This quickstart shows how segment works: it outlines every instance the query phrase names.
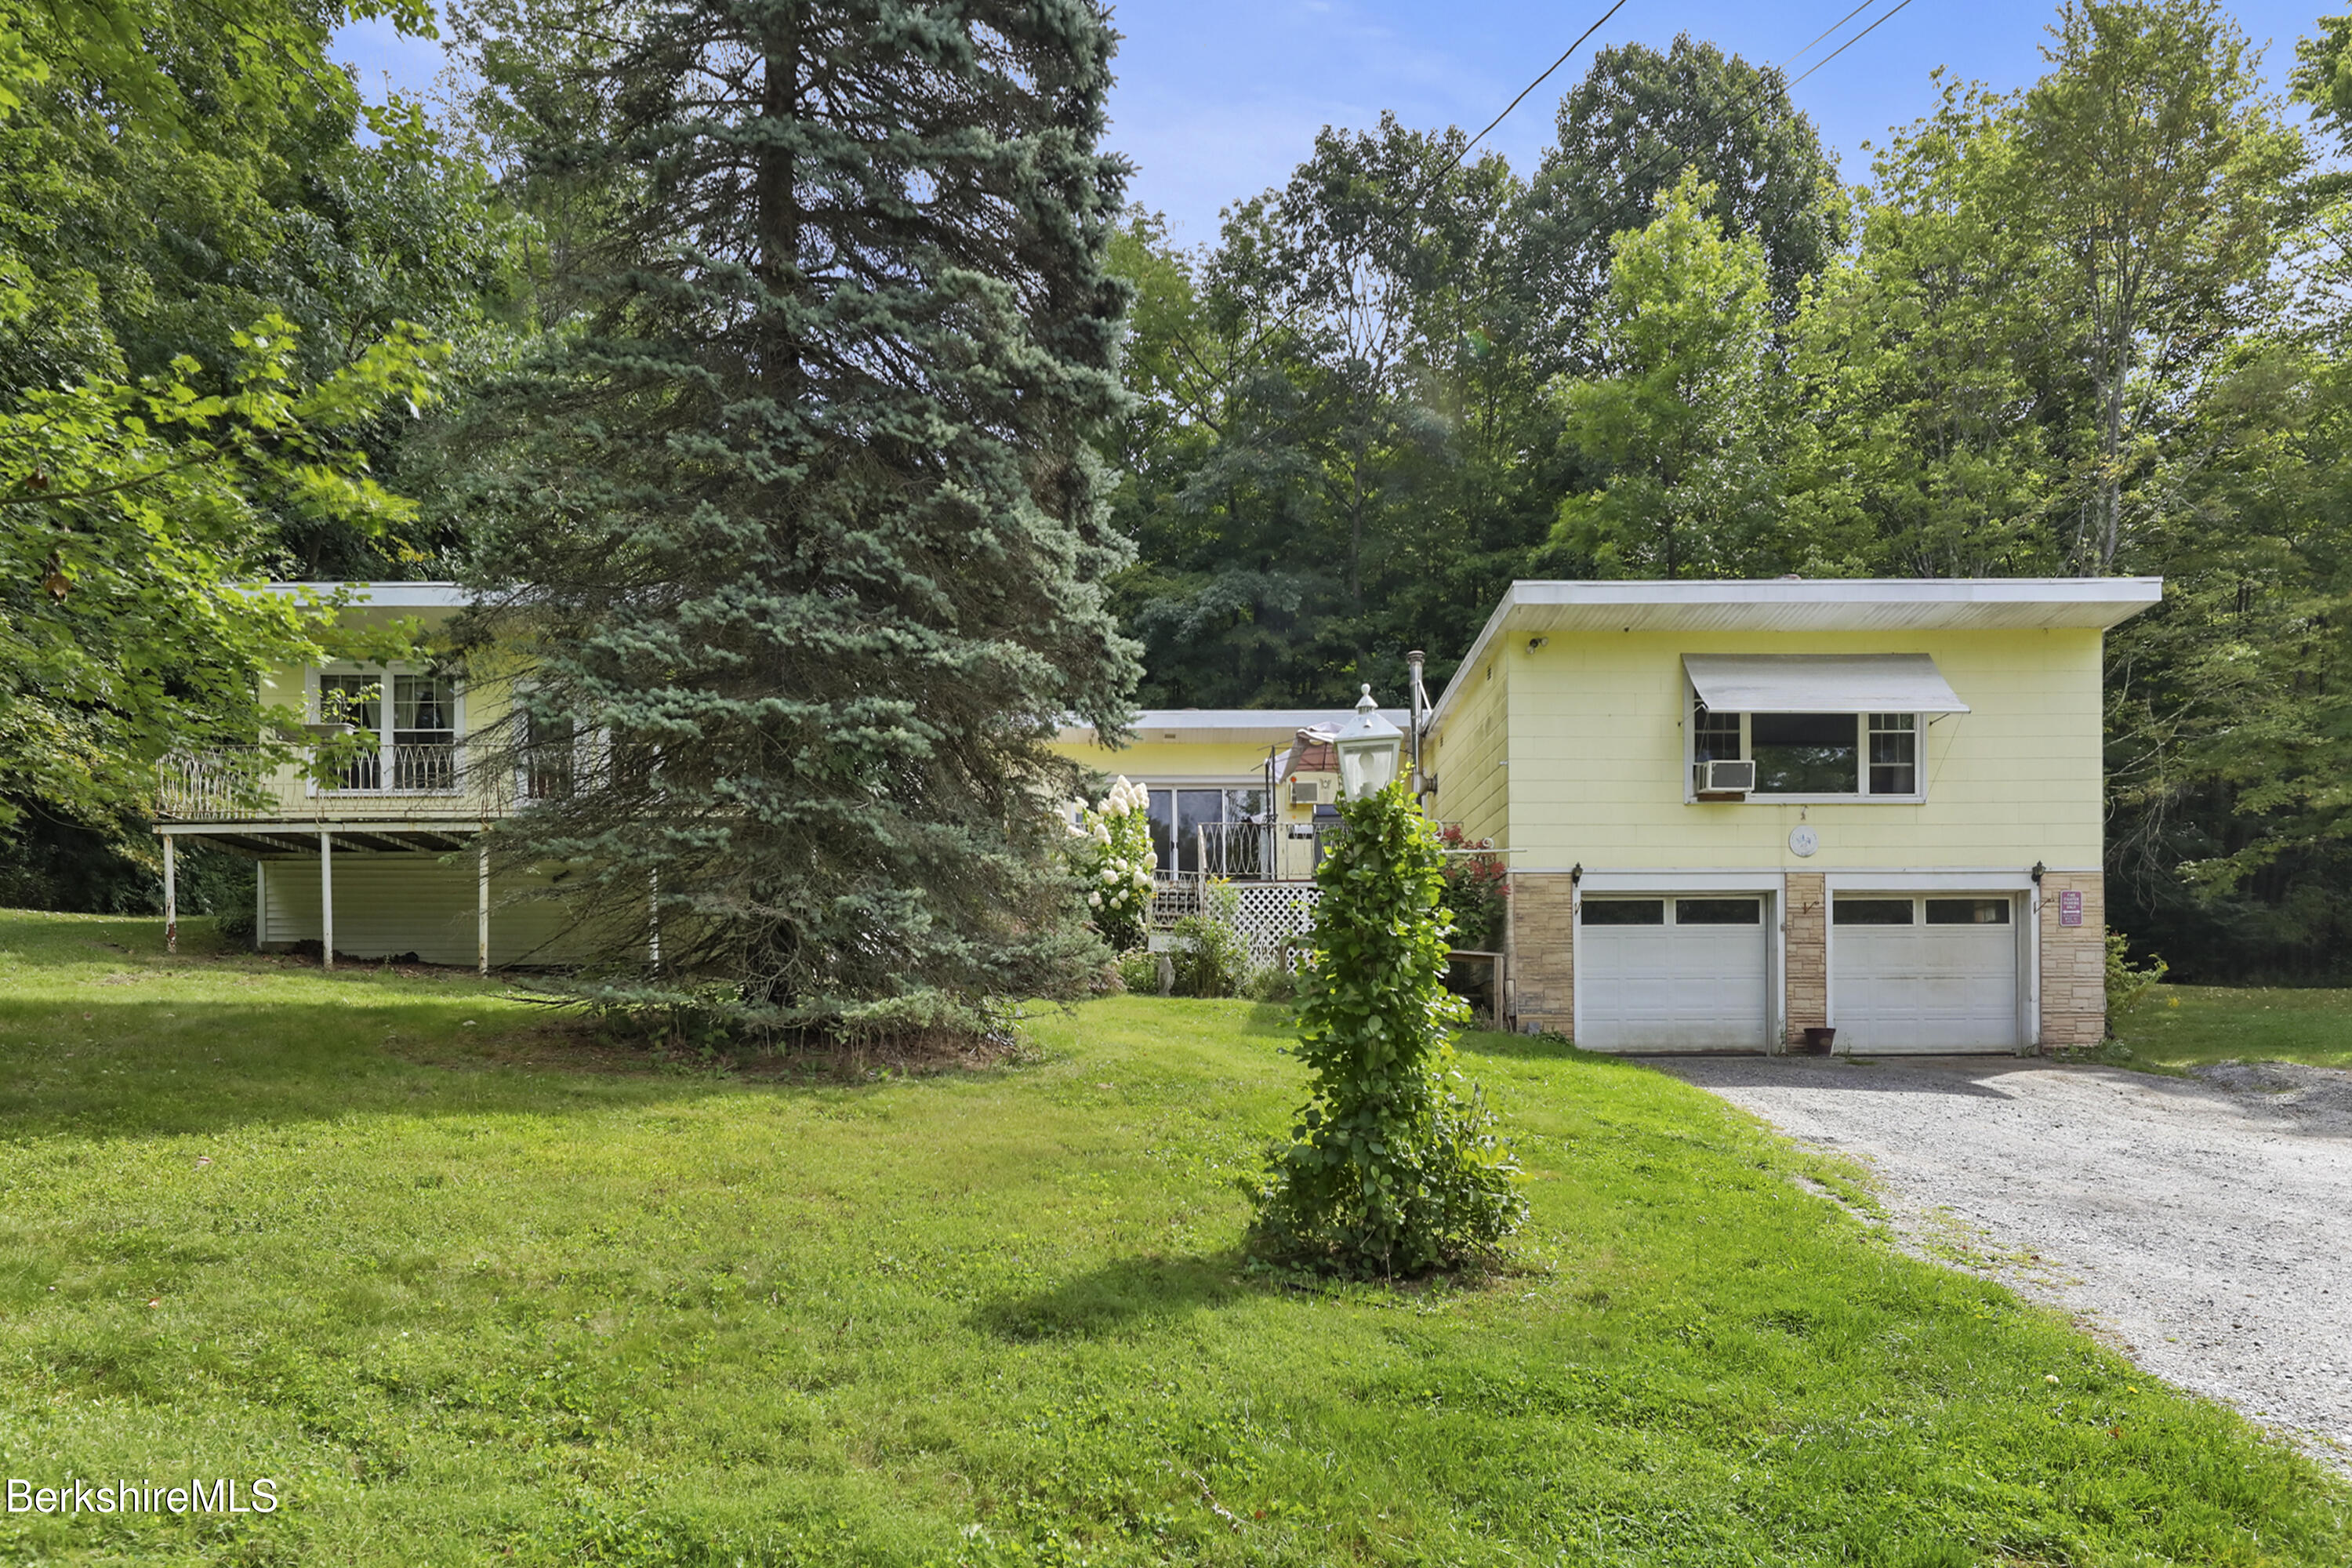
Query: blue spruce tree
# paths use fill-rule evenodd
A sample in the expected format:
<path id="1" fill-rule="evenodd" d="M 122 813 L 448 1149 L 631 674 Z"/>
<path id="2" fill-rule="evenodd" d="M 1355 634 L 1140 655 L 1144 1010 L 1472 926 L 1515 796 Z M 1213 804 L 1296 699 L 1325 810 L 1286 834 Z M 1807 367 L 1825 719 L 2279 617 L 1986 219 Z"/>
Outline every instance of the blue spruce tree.
<path id="1" fill-rule="evenodd" d="M 1100 148 L 1114 35 L 1091 0 L 682 0 L 581 12 L 573 47 L 483 48 L 509 75 L 511 132 L 547 204 L 596 215 L 565 229 L 567 276 L 546 353 L 482 397 L 473 654 L 520 639 L 536 657 L 508 742 L 537 800 L 499 829 L 508 857 L 575 867 L 555 888 L 603 958 L 587 983 L 607 998 L 712 1013 L 740 1028 L 826 1037 L 967 1025 L 1003 996 L 1070 994 L 1099 954 L 1052 853 L 1071 778 L 1045 748 L 1063 714 L 1121 729 L 1138 668 L 1105 603 L 1104 578 L 1125 563 L 1087 438 L 1121 406 L 1113 353 L 1125 293 L 1103 265 L 1127 167 Z"/>

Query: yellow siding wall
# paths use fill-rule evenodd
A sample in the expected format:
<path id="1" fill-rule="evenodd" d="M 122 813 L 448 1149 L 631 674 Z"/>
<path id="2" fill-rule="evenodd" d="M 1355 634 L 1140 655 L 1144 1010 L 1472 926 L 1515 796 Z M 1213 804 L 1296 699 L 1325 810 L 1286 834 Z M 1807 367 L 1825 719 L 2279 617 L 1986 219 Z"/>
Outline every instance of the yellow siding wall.
<path id="1" fill-rule="evenodd" d="M 2023 868 L 2042 860 L 2053 870 L 2096 870 L 2102 856 L 2102 636 L 2094 629 L 1908 634 L 1552 634 L 1546 647 L 1527 651 L 1524 639 L 1501 639 L 1495 686 L 1509 688 L 1508 768 L 1496 768 L 1477 754 L 1478 717 L 1469 706 L 1451 719 L 1442 815 L 1507 822 L 1515 873 L 1567 868 L 1663 869 Z M 1801 812 L 1797 805 L 1685 804 L 1685 653 L 1870 654 L 1927 652 L 1971 713 L 1941 717 L 1925 731 L 1925 804 L 1828 804 L 1801 808 L 1822 841 L 1812 860 L 1799 860 L 1785 844 Z M 1485 773 L 1507 775 L 1508 808 L 1494 815 L 1480 792 Z"/>
<path id="2" fill-rule="evenodd" d="M 513 681 L 528 668 L 528 658 L 518 653 L 501 653 L 474 658 L 459 692 L 464 733 L 484 731 L 503 720 L 511 709 Z M 300 666 L 278 666 L 263 673 L 259 689 L 263 705 L 285 710 L 299 721 L 307 718 L 308 668 Z M 448 621 L 449 611 L 395 611 L 360 608 L 342 611 L 341 624 L 361 628 L 385 628 L 401 622 L 424 626 L 428 636 Z M 414 655 L 400 665 L 411 668 L 421 661 Z"/>
<path id="3" fill-rule="evenodd" d="M 1464 669 L 1455 679 L 1471 682 L 1433 747 L 1425 748 L 1425 764 L 1439 779 L 1434 816 L 1441 821 L 1459 823 L 1468 837 L 1493 839 L 1498 847 L 1511 847 L 1510 740 L 1512 664 L 1507 655 L 1497 648 L 1481 667 Z"/>
<path id="4" fill-rule="evenodd" d="M 1125 776 L 1138 782 L 1199 780 L 1205 783 L 1257 782 L 1263 778 L 1268 750 L 1266 743 L 1214 743 L 1160 742 L 1140 734 L 1133 743 L 1115 751 L 1092 742 L 1055 742 L 1050 748 L 1057 753 L 1108 777 Z"/>

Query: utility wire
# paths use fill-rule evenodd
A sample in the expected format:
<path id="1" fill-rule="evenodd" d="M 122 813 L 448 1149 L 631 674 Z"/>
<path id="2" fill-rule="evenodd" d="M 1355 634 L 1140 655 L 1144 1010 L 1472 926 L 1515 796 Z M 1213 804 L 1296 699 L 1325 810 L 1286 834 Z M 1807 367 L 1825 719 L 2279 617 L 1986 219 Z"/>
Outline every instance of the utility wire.
<path id="1" fill-rule="evenodd" d="M 1627 2 L 1621 0 L 1585 31 L 1568 50 L 1516 97 L 1508 106 L 1423 182 L 1408 205 L 1417 209 L 1444 174 L 1459 163 L 1471 146 L 1497 126 L 1523 100 L 1553 73 Z M 1755 103 L 1727 129 L 1740 130 L 1769 106 L 1768 94 L 1775 84 L 1768 79 L 1781 75 L 1787 65 L 1801 58 L 1878 0 L 1864 0 L 1812 39 L 1765 72 Z M 1899 0 L 1896 5 L 1799 76 L 1778 83 L 1781 94 L 1818 71 L 1910 5 L 1913 0 Z M 1235 369 L 1247 363 L 1266 340 L 1288 327 L 1307 304 L 1302 300 L 1253 337 L 1231 363 Z M 1653 157 L 1627 175 L 1625 184 L 1635 184 L 1655 172 L 1661 159 Z M 1572 238 L 1577 241 L 1588 238 L 1601 219 L 1597 217 Z M 1664 148 L 1665 156 L 1685 152 L 1678 144 Z M 1207 369 L 1186 347 L 1198 368 Z"/>
<path id="2" fill-rule="evenodd" d="M 1907 6 L 1913 0 L 1901 0 L 1898 4 L 1805 72 L 1787 83 L 1786 87 L 1792 87 L 1830 63 L 1845 51 Z"/>
<path id="3" fill-rule="evenodd" d="M 1785 71 L 1787 68 L 1872 5 L 1877 0 L 1863 0 L 1855 7 L 1801 47 L 1777 64 L 1773 68 Z"/>
<path id="4" fill-rule="evenodd" d="M 1421 182 L 1405 205 L 1417 211 L 1447 173 L 1459 164 L 1469 150 L 1504 121 L 1532 91 L 1561 67 L 1594 33 L 1627 4 L 1629 0 L 1616 0 L 1607 11 L 1584 30 L 1567 50 L 1515 97 L 1497 116 Z M 1303 299 L 1282 316 L 1253 336 L 1233 361 L 1236 367 L 1248 362 L 1265 340 L 1289 327 L 1308 303 Z M 1200 366 L 1199 356 L 1192 354 L 1188 342 L 1187 354 Z"/>
<path id="5" fill-rule="evenodd" d="M 1487 133 L 1494 130 L 1534 90 L 1560 68 L 1592 34 L 1608 22 L 1629 0 L 1616 0 L 1610 9 L 1592 24 L 1548 68 L 1525 89 L 1499 113 L 1431 175 L 1429 184 L 1433 184 L 1459 163 Z M 1864 0 L 1865 5 L 1875 0 Z"/>

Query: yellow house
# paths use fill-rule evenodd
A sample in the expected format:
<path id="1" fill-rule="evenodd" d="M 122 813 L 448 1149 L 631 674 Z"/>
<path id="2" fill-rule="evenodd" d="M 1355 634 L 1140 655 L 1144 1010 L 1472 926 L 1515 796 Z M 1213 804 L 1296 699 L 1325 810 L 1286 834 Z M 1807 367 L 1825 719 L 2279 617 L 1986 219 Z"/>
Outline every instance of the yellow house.
<path id="1" fill-rule="evenodd" d="M 1092 726 L 1072 725 L 1061 729 L 1055 748 L 1080 766 L 1106 775 L 1122 775 L 1148 788 L 1154 848 L 1162 879 L 1179 880 L 1206 876 L 1251 882 L 1303 881 L 1312 877 L 1320 834 L 1334 821 L 1339 776 L 1328 737 L 1354 715 L 1352 710 L 1144 710 L 1134 716 L 1129 742 L 1116 749 L 1104 745 Z M 1400 709 L 1386 715 L 1401 726 L 1409 717 Z"/>
<path id="2" fill-rule="evenodd" d="M 1774 1050 L 1832 1028 L 1838 1051 L 2020 1051 L 2096 1043 L 2104 1032 L 2102 640 L 2105 631 L 2159 601 L 2159 580 L 2136 579 L 1516 583 L 1494 612 L 1433 711 L 1423 744 L 1433 813 L 1496 843 L 1510 860 L 1509 1004 L 1522 1027 L 1557 1029 L 1590 1049 Z"/>
<path id="3" fill-rule="evenodd" d="M 202 838 L 257 860 L 256 945 L 272 949 L 318 942 L 326 956 L 376 958 L 412 953 L 427 962 L 489 965 L 556 960 L 562 923 L 553 907 L 531 896 L 562 868 L 493 871 L 480 837 L 488 824 L 558 781 L 475 766 L 467 743 L 508 717 L 515 674 L 475 668 L 468 680 L 424 661 L 383 663 L 331 661 L 304 668 L 278 668 L 263 679 L 261 695 L 283 731 L 325 741 L 355 730 L 372 732 L 375 744 L 320 773 L 258 749 L 169 757 L 160 768 L 156 828 L 164 847 L 167 919 L 174 915 L 174 849 L 181 841 Z M 356 626 L 444 625 L 466 602 L 454 583 L 274 584 L 275 591 L 346 592 L 345 623 Z"/>
<path id="4" fill-rule="evenodd" d="M 1510 865 L 1504 1014 L 1605 1050 L 1772 1050 L 1832 1029 L 1840 1051 L 2013 1051 L 2095 1043 L 2104 1031 L 2102 637 L 2160 599 L 2157 579 L 1787 581 L 1518 583 L 1504 596 L 1423 725 L 1422 799 L 1433 815 L 1495 845 Z M 506 719 L 520 670 L 331 663 L 274 674 L 264 694 L 289 728 L 371 731 L 373 745 L 326 771 L 219 753 L 167 762 L 158 799 L 169 908 L 173 845 L 199 836 L 257 858 L 258 943 L 481 965 L 559 960 L 560 918 L 541 892 L 565 868 L 495 868 L 481 846 L 487 825 L 563 780 L 475 762 L 468 742 Z M 1084 726 L 1061 730 L 1056 749 L 1088 769 L 1145 784 L 1162 880 L 1178 889 L 1217 876 L 1244 885 L 1245 919 L 1279 936 L 1311 921 L 1311 878 L 1339 784 L 1327 738 L 1353 715 L 1338 710 L 1158 710 L 1136 715 L 1129 743 L 1113 750 Z M 446 621 L 464 602 L 453 584 L 347 584 L 353 619 Z"/>
<path id="5" fill-rule="evenodd" d="M 490 966 L 563 960 L 562 922 L 554 905 L 537 897 L 565 868 L 494 868 L 481 837 L 490 823 L 566 780 L 553 773 L 491 768 L 478 741 L 508 720 L 522 665 L 501 669 L 475 659 L 463 675 L 427 662 L 332 662 L 268 672 L 261 693 L 283 731 L 327 744 L 356 729 L 373 737 L 342 763 L 320 770 L 259 748 L 171 757 L 160 768 L 156 828 L 164 847 L 167 919 L 175 917 L 175 847 L 194 838 L 243 853 L 257 861 L 256 943 L 271 950 L 315 942 L 327 955 L 370 959 L 411 953 L 426 962 Z M 1086 767 L 1146 784 L 1163 878 L 1176 885 L 1209 875 L 1259 884 L 1311 878 L 1320 821 L 1328 822 L 1338 779 L 1328 750 L 1313 740 L 1351 716 L 1344 710 L 1148 712 L 1138 716 L 1131 743 L 1112 751 L 1084 727 L 1061 730 L 1056 749 Z M 273 584 L 273 591 L 345 595 L 344 624 L 362 629 L 404 623 L 432 633 L 465 605 L 464 591 L 452 583 Z"/>

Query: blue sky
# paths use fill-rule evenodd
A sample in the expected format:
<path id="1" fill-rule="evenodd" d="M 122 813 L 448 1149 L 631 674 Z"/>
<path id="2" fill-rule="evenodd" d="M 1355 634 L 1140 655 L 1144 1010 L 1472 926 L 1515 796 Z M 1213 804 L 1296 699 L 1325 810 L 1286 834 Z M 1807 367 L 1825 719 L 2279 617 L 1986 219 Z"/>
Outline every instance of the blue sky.
<path id="1" fill-rule="evenodd" d="M 1133 198 L 1167 215 L 1175 237 L 1186 245 L 1213 240 L 1221 205 L 1284 181 L 1322 126 L 1370 127 L 1385 108 L 1412 125 L 1482 127 L 1605 9 L 1604 0 L 1124 0 L 1114 17 L 1122 35 L 1110 141 L 1138 165 Z M 1861 144 L 1920 114 L 1932 103 L 1929 72 L 1938 65 L 2005 90 L 2029 83 L 2042 68 L 2038 51 L 2054 6 L 2033 0 L 1915 0 L 1793 90 L 1852 181 L 1868 174 Z M 1780 63 L 1851 8 L 1855 0 L 1633 0 L 1488 138 L 1524 174 L 1552 138 L 1554 107 L 1599 46 L 1638 40 L 1662 47 L 1683 30 L 1760 63 Z M 357 67 L 364 85 L 425 89 L 441 68 L 437 46 L 363 23 L 339 36 L 339 57 Z M 2270 42 L 2265 72 L 2282 83 L 2297 38 L 2311 28 L 2319 0 L 2241 5 L 2235 14 L 2255 44 Z M 1796 75 L 1896 4 L 1880 0 L 1790 70 Z"/>

